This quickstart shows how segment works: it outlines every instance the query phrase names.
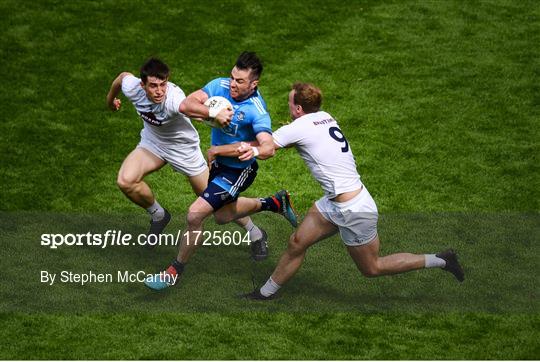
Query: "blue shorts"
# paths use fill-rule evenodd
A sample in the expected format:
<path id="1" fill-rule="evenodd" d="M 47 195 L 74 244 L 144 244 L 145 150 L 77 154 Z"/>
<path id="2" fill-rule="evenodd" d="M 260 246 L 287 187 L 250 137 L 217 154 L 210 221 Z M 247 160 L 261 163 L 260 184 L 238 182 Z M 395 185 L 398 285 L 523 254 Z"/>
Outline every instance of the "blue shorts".
<path id="1" fill-rule="evenodd" d="M 207 188 L 203 192 L 201 196 L 212 206 L 214 210 L 218 210 L 226 204 L 233 202 L 238 198 L 240 193 L 248 188 L 256 178 L 258 167 L 257 161 L 245 168 L 233 168 L 214 161 L 209 176 L 209 180 Z"/>

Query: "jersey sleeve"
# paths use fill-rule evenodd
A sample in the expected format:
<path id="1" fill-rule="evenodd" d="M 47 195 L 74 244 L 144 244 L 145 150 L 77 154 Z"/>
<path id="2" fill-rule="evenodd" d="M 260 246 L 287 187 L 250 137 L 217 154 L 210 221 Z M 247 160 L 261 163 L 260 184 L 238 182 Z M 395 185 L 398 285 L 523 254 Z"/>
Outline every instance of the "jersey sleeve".
<path id="1" fill-rule="evenodd" d="M 266 132 L 270 134 L 272 134 L 271 124 L 271 120 L 269 115 L 270 114 L 266 113 L 265 114 L 256 119 L 252 122 L 253 132 L 254 130 L 255 135 L 262 132 Z"/>
<path id="2" fill-rule="evenodd" d="M 262 132 L 266 132 L 272 135 L 271 123 L 271 119 L 267 110 L 266 104 L 263 99 L 257 90 L 257 97 L 254 97 L 251 99 L 253 107 L 251 108 L 253 113 L 252 114 L 253 119 L 252 124 L 253 130 L 256 135 Z"/>
<path id="3" fill-rule="evenodd" d="M 186 97 L 184 92 L 176 85 L 172 83 L 169 83 L 168 86 L 169 87 L 167 96 L 166 105 L 166 110 L 169 115 L 174 115 L 179 113 L 179 108 L 181 103 Z"/>
<path id="4" fill-rule="evenodd" d="M 221 78 L 218 78 L 211 81 L 205 85 L 202 89 L 208 96 L 209 97 L 219 95 L 219 91 L 221 86 Z"/>
<path id="5" fill-rule="evenodd" d="M 121 87 L 123 93 L 129 100 L 133 101 L 139 97 L 142 90 L 144 92 L 140 85 L 140 79 L 132 75 L 127 75 L 122 78 L 122 82 Z"/>
<path id="6" fill-rule="evenodd" d="M 294 123 L 292 123 L 281 127 L 273 133 L 274 142 L 279 146 L 283 148 L 297 143 L 301 140 L 303 136 L 301 130 L 299 130 Z"/>

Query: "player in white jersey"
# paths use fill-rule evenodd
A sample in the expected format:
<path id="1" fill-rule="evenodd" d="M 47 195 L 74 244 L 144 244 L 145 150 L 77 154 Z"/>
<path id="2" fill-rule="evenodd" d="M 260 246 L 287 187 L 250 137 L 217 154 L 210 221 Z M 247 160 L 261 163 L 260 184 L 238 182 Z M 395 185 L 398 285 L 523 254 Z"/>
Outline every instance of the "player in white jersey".
<path id="1" fill-rule="evenodd" d="M 111 110 L 116 111 L 121 108 L 121 101 L 117 97 L 121 90 L 132 103 L 144 123 L 139 144 L 125 159 L 119 171 L 117 183 L 126 196 L 136 204 L 146 209 L 151 216 L 149 235 L 161 233 L 172 217 L 156 200 L 144 177 L 169 163 L 175 171 L 186 175 L 195 194 L 200 195 L 207 186 L 209 173 L 207 165 L 200 149 L 199 136 L 188 117 L 180 112 L 180 105 L 186 97 L 183 91 L 176 85 L 168 81 L 170 73 L 168 66 L 159 59 L 151 58 L 141 67 L 139 79 L 129 72 L 122 72 L 113 82 L 107 97 L 107 104 Z M 228 123 L 227 112 L 221 112 L 216 117 L 217 122 Z M 250 218 L 236 222 L 242 226 L 249 224 Z"/>
<path id="2" fill-rule="evenodd" d="M 245 296 L 251 299 L 271 299 L 281 286 L 291 279 L 301 266 L 308 248 L 317 242 L 339 232 L 341 237 L 357 267 L 364 276 L 371 277 L 400 273 L 418 269 L 438 267 L 450 272 L 460 281 L 464 280 L 463 271 L 453 250 L 448 250 L 438 254 L 423 254 L 400 253 L 379 257 L 379 240 L 377 232 L 378 211 L 375 203 L 365 186 L 361 183 L 350 146 L 335 119 L 329 114 L 320 110 L 322 99 L 322 93 L 317 87 L 306 83 L 295 83 L 289 95 L 289 108 L 293 122 L 277 130 L 273 135 L 276 149 L 294 146 L 326 194 L 314 204 L 296 231 L 290 238 L 287 249 L 281 257 L 275 270 L 263 287 Z M 238 152 L 246 151 L 244 146 Z"/>

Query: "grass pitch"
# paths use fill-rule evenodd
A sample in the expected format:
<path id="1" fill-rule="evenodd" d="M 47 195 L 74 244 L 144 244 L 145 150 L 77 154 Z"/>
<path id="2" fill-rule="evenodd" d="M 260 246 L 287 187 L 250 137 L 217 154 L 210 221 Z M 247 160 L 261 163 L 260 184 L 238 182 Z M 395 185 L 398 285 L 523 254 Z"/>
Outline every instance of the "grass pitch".
<path id="1" fill-rule="evenodd" d="M 81 1 L 7 1 L 0 2 L 0 52 L 5 86 L 0 89 L 2 120 L 0 127 L 1 274 L 5 277 L 0 287 L 0 359 L 540 359 L 538 289 L 540 222 L 539 215 L 540 7 L 536 1 L 403 1 L 357 1 L 273 2 L 269 4 L 239 1 L 216 3 L 197 2 Z M 266 66 L 260 88 L 272 116 L 274 129 L 288 121 L 286 98 L 292 82 L 299 80 L 317 83 L 326 95 L 322 107 L 337 118 L 356 156 L 359 172 L 381 211 L 382 254 L 400 251 L 429 252 L 452 246 L 459 251 L 467 273 L 466 283 L 458 284 L 441 271 L 420 271 L 398 276 L 369 280 L 360 276 L 336 237 L 314 246 L 299 274 L 284 288 L 280 299 L 268 304 L 243 302 L 234 295 L 250 287 L 252 267 L 244 247 L 204 248 L 195 256 L 180 286 L 163 294 L 152 294 L 137 284 L 69 285 L 45 286 L 39 282 L 39 270 L 159 270 L 175 255 L 175 247 L 158 248 L 152 255 L 139 248 L 63 248 L 52 250 L 39 246 L 39 234 L 120 227 L 133 232 L 143 232 L 147 222 L 143 211 L 129 203 L 115 186 L 116 173 L 123 159 L 137 143 L 141 124 L 128 101 L 118 113 L 109 113 L 104 103 L 111 82 L 121 70 L 135 72 L 150 55 L 161 56 L 172 68 L 172 80 L 188 94 L 218 76 L 227 76 L 237 55 L 245 49 L 258 51 Z M 260 174 L 246 196 L 265 196 L 284 186 L 291 191 L 301 214 L 322 194 L 293 149 L 261 163 Z M 184 227 L 181 217 L 194 198 L 186 181 L 166 168 L 148 178 L 158 198 L 177 217 L 170 231 Z M 277 216 L 257 215 L 255 220 L 270 230 L 272 257 L 254 270 L 256 280 L 264 281 L 274 266 L 291 229 Z M 209 128 L 198 126 L 204 150 L 209 146 Z"/>

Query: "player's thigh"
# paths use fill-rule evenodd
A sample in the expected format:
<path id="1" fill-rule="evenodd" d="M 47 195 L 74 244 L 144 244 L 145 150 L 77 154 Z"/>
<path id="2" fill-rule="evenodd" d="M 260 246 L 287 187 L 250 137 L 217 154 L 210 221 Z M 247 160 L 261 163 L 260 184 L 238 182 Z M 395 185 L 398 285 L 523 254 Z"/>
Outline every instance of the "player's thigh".
<path id="1" fill-rule="evenodd" d="M 118 178 L 119 182 L 139 182 L 148 174 L 159 169 L 164 166 L 166 162 L 151 152 L 141 147 L 137 147 L 129 154 L 123 162 L 119 171 Z"/>
<path id="2" fill-rule="evenodd" d="M 377 234 L 375 238 L 368 243 L 362 245 L 356 246 L 352 246 L 348 245 L 347 248 L 348 252 L 360 271 L 365 272 L 370 271 L 377 262 L 379 256 L 380 242 Z"/>
<path id="3" fill-rule="evenodd" d="M 319 241 L 329 237 L 337 233 L 338 232 L 338 228 L 324 217 L 323 216 L 315 205 L 312 205 L 302 222 L 296 231 L 291 241 L 293 243 L 297 244 L 298 247 L 306 248 L 314 244 Z"/>
<path id="4" fill-rule="evenodd" d="M 208 184 L 209 171 L 207 167 L 203 172 L 197 175 L 193 176 L 188 176 L 188 179 L 191 186 L 193 190 L 197 196 L 200 196 L 207 187 L 209 185 Z"/>

